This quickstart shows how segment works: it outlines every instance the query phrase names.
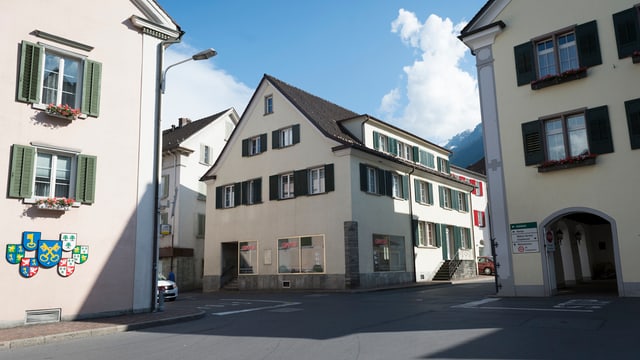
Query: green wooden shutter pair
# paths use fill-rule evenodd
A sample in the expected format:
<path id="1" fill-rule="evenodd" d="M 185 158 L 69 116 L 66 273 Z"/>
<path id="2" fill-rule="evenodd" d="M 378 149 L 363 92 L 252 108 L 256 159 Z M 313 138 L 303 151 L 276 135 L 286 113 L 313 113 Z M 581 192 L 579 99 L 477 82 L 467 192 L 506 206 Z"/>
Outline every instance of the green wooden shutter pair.
<path id="1" fill-rule="evenodd" d="M 34 147 L 19 145 L 12 145 L 12 157 L 9 186 L 9 197 L 16 198 L 29 198 L 33 196 L 34 167 L 36 154 L 36 150 Z M 75 190 L 75 200 L 84 203 L 93 203 L 95 199 L 96 173 L 97 158 L 95 156 L 83 155 L 77 155 L 77 166 Z"/>
<path id="2" fill-rule="evenodd" d="M 33 103 L 40 103 L 40 99 L 42 76 L 42 66 L 45 56 L 44 47 L 27 41 L 22 41 L 21 48 L 21 57 L 18 83 L 17 100 L 22 102 Z M 88 59 L 84 61 L 84 67 L 81 100 L 81 112 L 87 115 L 97 117 L 99 113 L 102 64 Z"/>

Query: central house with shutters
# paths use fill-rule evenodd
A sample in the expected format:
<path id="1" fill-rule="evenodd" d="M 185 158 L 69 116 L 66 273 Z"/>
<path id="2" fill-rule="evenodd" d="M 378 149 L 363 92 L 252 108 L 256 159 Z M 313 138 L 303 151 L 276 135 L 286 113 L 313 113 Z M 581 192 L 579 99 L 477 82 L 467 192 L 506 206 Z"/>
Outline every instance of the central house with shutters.
<path id="1" fill-rule="evenodd" d="M 201 179 L 207 184 L 207 193 L 214 194 L 212 201 L 207 200 L 203 290 L 212 291 L 231 286 L 243 289 L 278 289 L 282 288 L 323 289 L 364 288 L 432 280 L 443 265 L 456 264 L 455 274 L 475 274 L 475 255 L 470 194 L 476 188 L 450 173 L 448 150 L 368 115 L 357 114 L 265 74 L 218 160 Z"/>

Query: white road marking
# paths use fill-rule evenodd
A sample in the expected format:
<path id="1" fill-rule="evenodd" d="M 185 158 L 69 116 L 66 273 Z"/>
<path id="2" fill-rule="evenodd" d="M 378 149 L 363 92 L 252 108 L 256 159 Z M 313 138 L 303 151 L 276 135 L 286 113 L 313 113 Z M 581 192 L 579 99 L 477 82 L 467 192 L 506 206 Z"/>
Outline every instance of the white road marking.
<path id="1" fill-rule="evenodd" d="M 489 298 L 458 305 L 452 306 L 452 308 L 461 308 L 495 310 L 508 310 L 529 311 L 574 312 L 592 313 L 594 309 L 598 309 L 601 307 L 595 307 L 593 302 L 588 302 L 589 306 L 577 306 L 576 303 L 571 301 L 554 306 L 554 308 L 544 308 L 510 307 L 488 306 L 480 306 L 485 304 L 500 300 L 499 298 Z M 601 302 L 597 305 L 603 305 L 609 302 Z M 570 303 L 574 306 L 562 305 Z M 587 309 L 582 309 L 578 307 L 587 307 Z"/>
<path id="2" fill-rule="evenodd" d="M 281 301 L 259 300 L 250 300 L 249 302 L 245 302 L 249 300 L 239 299 L 221 299 L 222 301 L 226 301 L 241 302 L 245 304 L 251 304 L 251 302 L 272 303 L 276 303 L 276 305 L 264 306 L 255 308 L 251 308 L 239 310 L 222 312 L 212 313 L 210 314 L 218 316 L 222 316 L 240 313 L 251 312 L 260 310 L 275 309 L 291 306 L 302 304 L 299 302 L 287 302 Z"/>

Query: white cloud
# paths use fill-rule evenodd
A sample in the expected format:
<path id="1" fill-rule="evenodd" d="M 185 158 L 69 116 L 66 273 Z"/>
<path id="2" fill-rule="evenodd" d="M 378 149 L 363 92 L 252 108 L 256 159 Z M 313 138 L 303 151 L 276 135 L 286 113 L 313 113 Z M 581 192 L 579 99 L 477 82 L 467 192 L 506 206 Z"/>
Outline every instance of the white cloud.
<path id="1" fill-rule="evenodd" d="M 390 91 L 385 95 L 383 96 L 379 110 L 381 112 L 384 114 L 391 115 L 399 108 L 399 101 L 401 97 L 400 89 L 396 88 Z"/>
<path id="2" fill-rule="evenodd" d="M 403 70 L 407 79 L 406 88 L 407 106 L 395 113 L 385 112 L 394 124 L 421 137 L 441 145 L 454 135 L 465 130 L 474 128 L 480 121 L 480 111 L 477 82 L 473 76 L 460 68 L 460 63 L 469 49 L 456 37 L 466 23 L 460 23 L 454 26 L 450 19 L 443 19 L 432 13 L 422 25 L 414 13 L 401 9 L 398 16 L 391 24 L 393 33 L 398 33 L 402 41 L 420 53 L 420 58 L 416 59 L 413 64 L 405 66 Z M 381 112 L 385 113 L 384 109 L 389 109 L 389 98 L 399 94 L 398 89 L 394 89 L 381 100 Z M 394 97 L 395 104 L 400 100 Z"/>
<path id="3" fill-rule="evenodd" d="M 207 60 L 197 61 L 189 61 L 171 68 L 166 75 L 166 86 L 162 101 L 163 108 L 162 117 L 162 130 L 178 124 L 178 118 L 185 117 L 195 120 L 214 114 L 233 106 L 240 116 L 254 91 L 224 71 L 215 67 L 215 57 Z M 181 43 L 168 48 L 165 54 L 164 62 L 166 67 L 190 57 L 199 51 Z"/>

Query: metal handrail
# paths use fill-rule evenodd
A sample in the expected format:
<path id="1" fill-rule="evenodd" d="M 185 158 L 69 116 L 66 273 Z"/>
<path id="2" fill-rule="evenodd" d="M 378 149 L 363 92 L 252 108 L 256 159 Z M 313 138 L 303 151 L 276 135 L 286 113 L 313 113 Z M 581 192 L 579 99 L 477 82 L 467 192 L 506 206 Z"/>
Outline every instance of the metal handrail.
<path id="1" fill-rule="evenodd" d="M 455 274 L 459 266 L 462 261 L 460 258 L 460 249 L 458 249 L 453 259 L 451 261 L 450 259 L 449 268 L 449 279 L 452 279 L 454 274 Z"/>

